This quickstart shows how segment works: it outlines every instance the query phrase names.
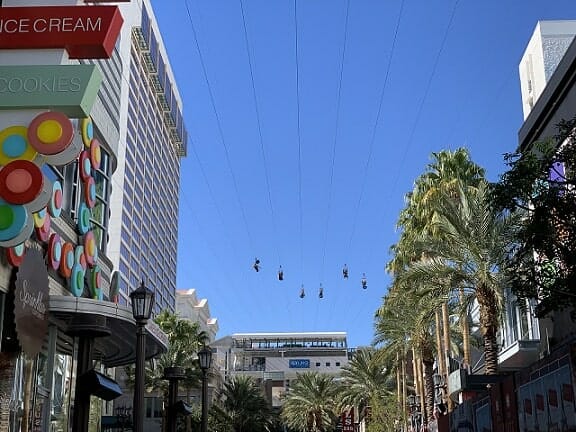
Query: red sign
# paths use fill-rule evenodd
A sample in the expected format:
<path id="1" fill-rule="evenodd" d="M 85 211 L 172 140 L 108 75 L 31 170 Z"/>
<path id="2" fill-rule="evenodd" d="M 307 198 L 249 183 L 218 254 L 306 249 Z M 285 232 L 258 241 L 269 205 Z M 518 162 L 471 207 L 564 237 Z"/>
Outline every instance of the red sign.
<path id="1" fill-rule="evenodd" d="M 8 7 L 0 8 L 0 49 L 66 49 L 71 59 L 87 59 L 110 58 L 123 23 L 123 19 L 117 6 L 36 6 L 34 7 Z"/>
<path id="2" fill-rule="evenodd" d="M 341 417 L 342 427 L 342 432 L 354 432 L 354 411 L 355 410 L 351 409 L 350 410 L 343 413 Z"/>

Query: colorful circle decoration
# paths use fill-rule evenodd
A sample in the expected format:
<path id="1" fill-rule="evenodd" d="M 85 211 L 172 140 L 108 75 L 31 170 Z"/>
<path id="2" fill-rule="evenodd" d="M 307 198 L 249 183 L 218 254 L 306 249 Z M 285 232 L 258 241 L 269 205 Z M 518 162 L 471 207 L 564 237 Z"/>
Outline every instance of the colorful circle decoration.
<path id="1" fill-rule="evenodd" d="M 15 160 L 26 160 L 31 161 L 36 157 L 37 152 L 30 144 L 27 137 L 27 128 L 23 126 L 12 126 L 0 131 L 0 165 L 6 165 Z"/>
<path id="2" fill-rule="evenodd" d="M 59 269 L 63 250 L 60 237 L 57 233 L 53 233 L 49 238 L 48 247 L 48 263 L 52 269 L 57 270 Z"/>
<path id="3" fill-rule="evenodd" d="M 97 171 L 100 167 L 101 161 L 101 147 L 99 142 L 97 139 L 93 139 L 90 148 L 89 153 L 90 151 L 90 160 L 92 164 L 92 168 Z"/>
<path id="4" fill-rule="evenodd" d="M 117 271 L 112 272 L 112 277 L 110 282 L 109 293 L 110 300 L 115 303 L 118 304 L 119 300 L 119 272 Z"/>
<path id="5" fill-rule="evenodd" d="M 7 202 L 13 204 L 26 204 L 31 202 L 39 196 L 43 188 L 44 176 L 42 172 L 38 166 L 30 161 L 22 160 L 16 160 L 7 164 L 0 171 L 0 196 Z"/>
<path id="6" fill-rule="evenodd" d="M 83 181 L 85 181 L 91 176 L 92 172 L 92 166 L 90 158 L 90 153 L 85 150 L 80 153 L 79 162 L 79 169 L 80 175 Z"/>
<path id="7" fill-rule="evenodd" d="M 18 236 L 25 228 L 28 222 L 28 213 L 25 207 L 21 205 L 13 205 L 2 200 L 0 200 L 0 241 L 8 241 Z"/>
<path id="8" fill-rule="evenodd" d="M 80 245 L 77 245 L 75 249 L 75 254 L 74 252 L 75 258 L 75 264 L 79 264 L 83 269 L 87 269 L 87 261 L 86 256 L 84 250 L 84 246 Z"/>
<path id="9" fill-rule="evenodd" d="M 93 125 L 92 121 L 90 117 L 81 120 L 80 128 L 82 137 L 82 140 L 86 148 L 90 148 L 91 147 L 91 143 L 93 139 Z"/>
<path id="10" fill-rule="evenodd" d="M 26 248 L 23 242 L 22 244 L 11 247 L 6 249 L 6 256 L 8 261 L 11 265 L 15 267 L 19 267 L 23 260 L 26 252 Z"/>
<path id="11" fill-rule="evenodd" d="M 56 166 L 63 166 L 75 160 L 83 149 L 83 144 L 81 138 L 74 138 L 72 142 L 69 147 L 68 147 L 60 153 L 53 155 L 43 157 L 45 163 Z"/>
<path id="12" fill-rule="evenodd" d="M 33 213 L 34 224 L 35 228 L 39 228 L 43 226 L 47 215 L 46 207 L 38 212 Z"/>
<path id="13" fill-rule="evenodd" d="M 72 141 L 74 133 L 73 127 L 71 121 L 65 114 L 58 112 L 46 112 L 39 115 L 33 119 L 28 128 L 27 136 L 32 147 L 39 153 L 45 155 L 55 155 L 62 152 L 69 147 Z"/>
<path id="14" fill-rule="evenodd" d="M 99 266 L 96 266 L 89 271 L 90 288 L 93 299 L 99 300 L 103 300 L 103 294 L 101 286 L 101 270 Z"/>
<path id="15" fill-rule="evenodd" d="M 46 217 L 44 223 L 40 228 L 36 228 L 36 238 L 42 242 L 48 242 L 51 232 L 51 219 L 49 215 L 46 215 Z"/>
<path id="16" fill-rule="evenodd" d="M 44 177 L 43 187 L 38 196 L 31 202 L 25 205 L 30 212 L 36 212 L 40 211 L 45 208 L 48 204 L 50 200 L 51 195 L 53 186 L 51 181 L 45 176 Z"/>
<path id="17" fill-rule="evenodd" d="M 84 247 L 84 253 L 85 259 L 89 266 L 93 267 L 96 263 L 98 256 L 98 249 L 93 231 L 88 231 L 83 239 Z"/>
<path id="18" fill-rule="evenodd" d="M 52 188 L 52 194 L 48 204 L 48 211 L 52 217 L 56 218 L 60 216 L 62 208 L 63 200 L 63 192 L 61 184 L 59 181 L 54 181 Z"/>
<path id="19" fill-rule="evenodd" d="M 0 241 L 0 247 L 6 247 L 4 248 L 16 246 L 26 241 L 32 234 L 34 230 L 34 225 L 33 218 L 27 214 L 25 225 L 23 226 L 21 231 L 14 237 L 9 239 Z"/>
<path id="20" fill-rule="evenodd" d="M 68 278 L 71 276 L 72 267 L 74 266 L 75 262 L 74 250 L 74 246 L 69 242 L 65 242 L 62 247 L 61 253 L 60 268 L 59 266 L 60 273 L 63 277 Z"/>
<path id="21" fill-rule="evenodd" d="M 78 208 L 77 226 L 80 234 L 83 235 L 87 233 L 91 228 L 91 212 L 84 202 L 81 202 Z"/>
<path id="22" fill-rule="evenodd" d="M 85 269 L 79 264 L 75 264 L 72 269 L 70 279 L 70 285 L 72 294 L 77 297 L 81 297 L 83 293 L 84 287 Z"/>
<path id="23" fill-rule="evenodd" d="M 84 188 L 84 195 L 86 204 L 90 209 L 93 208 L 96 202 L 96 187 L 94 179 L 90 176 L 86 182 L 85 181 Z"/>

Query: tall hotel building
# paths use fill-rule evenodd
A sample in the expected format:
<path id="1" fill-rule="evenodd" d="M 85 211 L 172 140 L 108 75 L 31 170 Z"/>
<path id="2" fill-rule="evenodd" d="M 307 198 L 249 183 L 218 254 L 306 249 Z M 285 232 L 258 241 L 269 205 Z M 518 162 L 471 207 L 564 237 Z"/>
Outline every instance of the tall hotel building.
<path id="1" fill-rule="evenodd" d="M 187 137 L 182 116 L 182 104 L 149 0 L 139 0 L 101 5 L 78 0 L 2 0 L 0 10 L 0 149 L 0 171 L 5 177 L 17 172 L 0 189 L 0 431 L 86 430 L 90 408 L 89 394 L 97 395 L 97 389 L 83 384 L 105 369 L 134 363 L 136 352 L 136 324 L 127 303 L 131 292 L 143 282 L 156 293 L 156 313 L 165 308 L 175 310 L 178 200 L 180 160 L 185 154 Z M 146 355 L 147 359 L 167 350 L 167 338 L 152 321 L 147 322 Z M 47 39 L 43 32 L 48 21 L 54 22 L 53 38 Z M 72 30 L 67 26 L 73 18 L 77 24 Z M 20 194 L 24 185 L 28 185 L 24 199 Z"/>
<path id="2" fill-rule="evenodd" d="M 182 103 L 153 12 L 148 0 L 135 0 L 120 7 L 125 21 L 119 48 L 124 70 L 121 86 L 121 103 L 128 108 L 122 111 L 120 118 L 120 144 L 118 150 L 118 166 L 112 178 L 111 215 L 109 227 L 109 251 L 108 255 L 119 271 L 119 303 L 126 304 L 130 292 L 139 286 L 142 281 L 156 293 L 156 313 L 163 309 L 175 311 L 180 158 L 186 155 L 187 134 L 182 117 Z"/>

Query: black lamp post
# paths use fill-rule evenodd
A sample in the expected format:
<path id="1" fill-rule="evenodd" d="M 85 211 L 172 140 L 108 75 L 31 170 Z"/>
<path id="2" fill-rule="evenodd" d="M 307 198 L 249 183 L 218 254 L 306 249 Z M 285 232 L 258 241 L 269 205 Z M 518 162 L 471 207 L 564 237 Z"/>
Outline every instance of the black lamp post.
<path id="1" fill-rule="evenodd" d="M 143 432 L 144 406 L 144 387 L 145 363 L 146 325 L 151 316 L 154 303 L 154 292 L 145 287 L 143 280 L 140 286 L 130 294 L 133 316 L 136 322 L 137 327 L 136 350 L 135 382 L 134 389 L 133 416 L 133 432 Z"/>
<path id="2" fill-rule="evenodd" d="M 212 352 L 210 348 L 204 346 L 204 348 L 198 352 L 198 357 L 200 365 L 202 372 L 202 397 L 201 401 L 202 405 L 201 432 L 207 432 L 208 411 L 207 396 L 207 372 L 210 367 L 212 358 Z"/>

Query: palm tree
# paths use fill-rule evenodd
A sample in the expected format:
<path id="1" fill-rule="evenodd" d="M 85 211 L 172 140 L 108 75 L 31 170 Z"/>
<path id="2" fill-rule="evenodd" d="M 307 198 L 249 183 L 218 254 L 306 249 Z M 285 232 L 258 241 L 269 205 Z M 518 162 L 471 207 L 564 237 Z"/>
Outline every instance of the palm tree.
<path id="1" fill-rule="evenodd" d="M 457 199 L 443 201 L 440 209 L 434 216 L 433 226 L 439 236 L 424 236 L 415 242 L 415 248 L 428 259 L 414 262 L 398 276 L 407 284 L 420 284 L 435 281 L 439 286 L 464 287 L 465 300 L 470 304 L 475 298 L 479 305 L 480 329 L 483 336 L 486 374 L 497 374 L 497 357 L 498 353 L 496 336 L 503 307 L 504 294 L 503 290 L 507 283 L 507 275 L 501 270 L 507 256 L 516 226 L 515 218 L 497 213 L 490 205 L 487 182 L 482 182 L 477 188 L 465 190 L 461 186 Z"/>
<path id="2" fill-rule="evenodd" d="M 287 395 L 282 411 L 281 416 L 289 427 L 302 432 L 327 432 L 332 430 L 336 423 L 337 416 L 341 413 L 337 410 L 339 387 L 332 376 L 315 372 L 307 372 L 298 375 L 296 380 Z"/>
<path id="3" fill-rule="evenodd" d="M 163 406 L 167 407 L 168 393 L 168 382 L 164 378 L 164 369 L 168 367 L 182 367 L 186 372 L 186 377 L 181 383 L 186 389 L 189 403 L 189 393 L 191 388 L 199 386 L 201 374 L 197 358 L 197 353 L 208 340 L 208 335 L 200 329 L 199 324 L 191 321 L 179 318 L 177 315 L 163 310 L 154 320 L 168 337 L 168 351 L 164 353 L 147 363 L 145 374 L 145 389 L 147 393 L 158 393 L 162 395 L 165 402 Z M 126 382 L 129 387 L 133 387 L 135 375 L 133 366 L 129 366 L 124 368 L 127 376 Z M 190 430 L 191 423 L 187 420 L 187 430 Z M 167 413 L 165 409 L 163 415 L 164 420 Z"/>
<path id="4" fill-rule="evenodd" d="M 415 369 L 414 384 L 416 392 L 422 395 L 423 408 L 427 418 L 431 419 L 433 415 L 434 400 L 433 366 L 435 361 L 434 354 L 434 340 L 432 333 L 435 311 L 444 299 L 434 295 L 435 291 L 423 283 L 410 287 L 400 284 L 398 279 L 396 284 L 376 313 L 376 320 L 374 344 L 382 346 L 381 355 L 390 359 L 394 358 L 398 352 L 403 353 L 408 358 L 408 351 L 413 350 L 412 361 Z M 423 366 L 424 371 L 419 368 L 420 362 Z"/>
<path id="5" fill-rule="evenodd" d="M 274 416 L 262 391 L 253 378 L 248 376 L 238 376 L 225 383 L 223 388 L 219 396 L 219 400 L 212 408 L 212 417 L 222 425 L 228 425 L 232 432 L 264 432 L 270 430 L 274 422 Z"/>
<path id="6" fill-rule="evenodd" d="M 423 236 L 431 236 L 436 237 L 440 236 L 433 223 L 434 217 L 445 199 L 456 200 L 461 190 L 475 189 L 484 180 L 484 170 L 478 165 L 472 162 L 468 151 L 464 148 L 459 148 L 454 151 L 448 151 L 444 150 L 438 153 L 432 153 L 432 161 L 427 167 L 425 172 L 416 180 L 413 191 L 406 195 L 406 205 L 400 214 L 397 226 L 402 230 L 398 243 L 392 246 L 393 258 L 387 267 L 393 275 L 397 275 L 413 262 L 426 258 L 415 247 L 416 242 Z M 439 369 L 448 374 L 444 353 L 449 352 L 450 342 L 450 324 L 448 318 L 448 305 L 446 301 L 438 308 L 442 313 L 442 326 L 435 324 L 434 328 L 437 335 L 436 342 L 436 351 L 441 354 L 438 359 Z M 465 361 L 470 361 L 469 334 L 467 314 L 465 310 L 461 318 L 464 345 Z M 443 337 L 439 338 L 441 327 Z M 451 408 L 451 400 L 448 407 Z"/>
<path id="7" fill-rule="evenodd" d="M 342 405 L 344 409 L 348 409 L 357 407 L 362 414 L 367 406 L 381 405 L 385 399 L 393 394 L 395 376 L 392 375 L 390 369 L 385 367 L 383 363 L 378 358 L 374 349 L 365 348 L 357 350 L 348 364 L 342 368 L 341 376 L 342 380 L 341 382 L 342 388 L 340 396 Z"/>

